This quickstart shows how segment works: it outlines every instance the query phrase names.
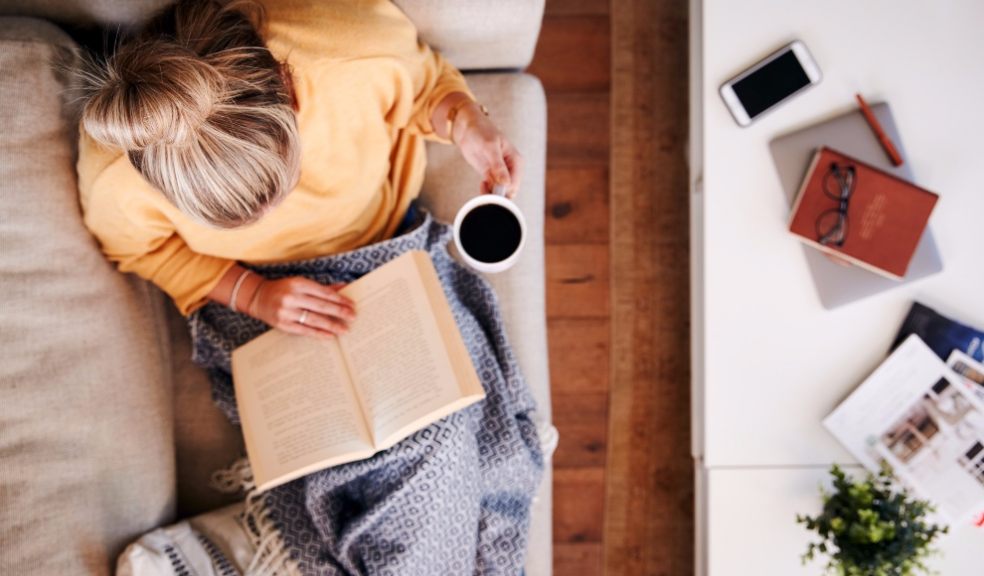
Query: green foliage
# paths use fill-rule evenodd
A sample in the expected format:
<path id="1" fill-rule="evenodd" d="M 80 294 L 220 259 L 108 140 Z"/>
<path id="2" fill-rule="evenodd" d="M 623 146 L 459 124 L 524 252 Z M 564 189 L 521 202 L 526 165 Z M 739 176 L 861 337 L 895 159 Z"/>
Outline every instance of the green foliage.
<path id="1" fill-rule="evenodd" d="M 864 480 L 855 482 L 850 478 L 835 464 L 831 469 L 834 491 L 829 494 L 821 490 L 824 504 L 822 513 L 815 517 L 799 515 L 796 521 L 819 534 L 821 541 L 811 543 L 803 557 L 804 564 L 819 555 L 828 555 L 827 573 L 839 576 L 911 576 L 930 573 L 923 561 L 934 551 L 931 546 L 938 536 L 947 531 L 947 527 L 928 523 L 925 517 L 934 509 L 928 502 L 909 498 L 905 491 L 894 489 L 890 470 L 884 469 L 876 476 L 868 473 Z"/>

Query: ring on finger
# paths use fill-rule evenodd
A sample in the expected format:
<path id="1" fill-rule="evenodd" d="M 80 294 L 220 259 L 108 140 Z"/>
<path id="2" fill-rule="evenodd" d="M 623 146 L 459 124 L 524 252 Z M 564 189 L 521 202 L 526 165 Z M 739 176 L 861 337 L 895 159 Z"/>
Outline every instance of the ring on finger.
<path id="1" fill-rule="evenodd" d="M 305 323 L 307 316 L 309 312 L 307 309 L 304 309 L 301 314 L 298 320 L 298 324 L 305 325 Z"/>

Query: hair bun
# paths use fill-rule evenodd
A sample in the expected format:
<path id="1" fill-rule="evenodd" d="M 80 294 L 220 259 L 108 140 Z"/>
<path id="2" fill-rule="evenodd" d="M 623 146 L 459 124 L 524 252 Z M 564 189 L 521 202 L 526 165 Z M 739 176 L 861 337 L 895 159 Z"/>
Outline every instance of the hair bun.
<path id="1" fill-rule="evenodd" d="M 221 98 L 224 86 L 223 78 L 219 71 L 187 49 L 172 42 L 156 41 L 136 42 L 126 46 L 87 76 L 87 101 L 81 114 L 84 129 L 97 141 L 129 151 L 140 150 L 156 145 L 180 145 L 193 141 Z"/>

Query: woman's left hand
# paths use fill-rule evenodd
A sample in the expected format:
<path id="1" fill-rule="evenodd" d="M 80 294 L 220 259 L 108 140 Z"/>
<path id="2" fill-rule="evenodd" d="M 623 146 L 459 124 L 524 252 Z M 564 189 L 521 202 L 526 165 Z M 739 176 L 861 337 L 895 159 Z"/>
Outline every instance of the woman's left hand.
<path id="1" fill-rule="evenodd" d="M 453 140 L 458 146 L 464 158 L 478 173 L 482 179 L 482 193 L 490 193 L 497 184 L 506 186 L 507 197 L 514 198 L 521 183 L 523 168 L 523 159 L 517 150 L 490 119 L 483 113 L 477 104 L 469 103 L 459 111 L 453 126 Z"/>

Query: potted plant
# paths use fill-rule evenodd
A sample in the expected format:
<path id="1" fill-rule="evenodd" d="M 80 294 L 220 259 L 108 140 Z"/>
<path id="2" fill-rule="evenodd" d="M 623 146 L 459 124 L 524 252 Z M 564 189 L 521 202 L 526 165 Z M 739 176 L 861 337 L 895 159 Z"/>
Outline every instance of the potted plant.
<path id="1" fill-rule="evenodd" d="M 904 490 L 894 487 L 890 471 L 886 467 L 876 476 L 868 472 L 864 480 L 856 481 L 850 478 L 835 464 L 830 472 L 833 477 L 833 493 L 822 490 L 823 510 L 818 516 L 797 515 L 797 521 L 819 535 L 820 542 L 811 542 L 803 558 L 804 564 L 819 555 L 828 557 L 827 573 L 842 576 L 910 576 L 930 573 L 924 562 L 934 550 L 931 545 L 939 535 L 946 532 L 947 528 L 928 521 L 927 516 L 934 508 L 927 502 L 913 498 Z"/>

